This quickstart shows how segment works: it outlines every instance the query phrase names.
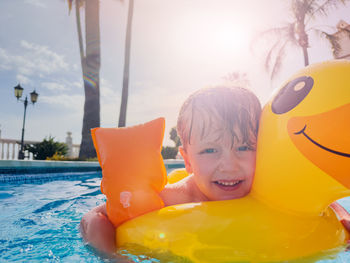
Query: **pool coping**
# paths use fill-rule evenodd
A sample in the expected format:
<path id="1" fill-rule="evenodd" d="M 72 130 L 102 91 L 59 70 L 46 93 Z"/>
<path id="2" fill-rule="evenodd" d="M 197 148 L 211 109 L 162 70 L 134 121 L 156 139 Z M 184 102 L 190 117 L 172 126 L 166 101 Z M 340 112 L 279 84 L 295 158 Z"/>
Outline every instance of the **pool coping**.
<path id="1" fill-rule="evenodd" d="M 95 172 L 102 171 L 98 162 L 78 161 L 51 161 L 29 160 L 0 160 L 0 177 L 5 175 L 9 176 L 14 175 L 53 173 Z M 164 161 L 166 169 L 175 169 L 184 167 L 184 161 L 181 159 L 168 159 Z"/>
<path id="2" fill-rule="evenodd" d="M 0 160 L 0 169 L 4 167 L 63 167 L 68 165 L 73 167 L 94 167 L 99 166 L 99 164 L 96 160 L 96 162 L 80 161 L 61 161 L 41 160 Z"/>
<path id="3" fill-rule="evenodd" d="M 29 160 L 0 160 L 0 175 L 29 174 L 52 173 L 78 172 L 86 172 L 101 171 L 101 169 L 98 162 L 66 161 L 43 161 L 33 160 L 35 161 Z"/>

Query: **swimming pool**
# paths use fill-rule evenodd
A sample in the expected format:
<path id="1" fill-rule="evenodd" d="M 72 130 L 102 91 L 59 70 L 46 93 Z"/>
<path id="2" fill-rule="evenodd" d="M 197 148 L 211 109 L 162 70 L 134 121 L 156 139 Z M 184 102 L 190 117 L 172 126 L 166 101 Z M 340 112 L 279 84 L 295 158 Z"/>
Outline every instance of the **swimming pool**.
<path id="1" fill-rule="evenodd" d="M 101 172 L 76 172 L 72 173 L 45 174 L 32 176 L 32 180 L 28 181 L 21 180 L 4 182 L 0 182 L 0 220 L 1 224 L 0 231 L 0 262 L 111 262 L 115 261 L 97 254 L 90 248 L 84 245 L 79 232 L 79 223 L 83 214 L 92 208 L 104 202 L 105 198 L 100 191 Z M 122 250 L 122 252 L 115 262 L 167 262 L 164 258 L 160 260 L 143 256 L 134 256 Z M 316 262 L 331 263 L 350 262 L 350 252 L 345 252 Z M 350 211 L 350 197 L 339 202 Z M 311 262 L 303 260 L 298 262 Z"/>

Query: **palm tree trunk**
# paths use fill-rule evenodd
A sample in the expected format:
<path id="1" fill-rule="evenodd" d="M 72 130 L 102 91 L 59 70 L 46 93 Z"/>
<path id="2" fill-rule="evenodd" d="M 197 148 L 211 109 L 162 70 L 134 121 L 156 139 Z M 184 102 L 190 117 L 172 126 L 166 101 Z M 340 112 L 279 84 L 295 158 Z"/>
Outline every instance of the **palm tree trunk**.
<path id="1" fill-rule="evenodd" d="M 308 53 L 307 49 L 309 45 L 309 40 L 308 36 L 306 32 L 305 23 L 305 18 L 306 10 L 304 9 L 303 8 L 297 16 L 298 18 L 297 20 L 295 32 L 298 38 L 298 42 L 303 51 L 304 62 L 304 66 L 308 66 L 309 64 L 309 60 Z"/>
<path id="2" fill-rule="evenodd" d="M 127 23 L 126 35 L 125 44 L 124 65 L 123 84 L 122 90 L 121 105 L 120 110 L 118 127 L 125 127 L 126 123 L 126 119 L 127 103 L 128 99 L 129 79 L 130 57 L 131 42 L 132 28 L 132 20 L 133 14 L 134 0 L 129 0 L 129 5 Z"/>
<path id="3" fill-rule="evenodd" d="M 92 128 L 100 126 L 100 98 L 99 85 L 100 63 L 100 39 L 99 16 L 99 0 L 87 0 L 85 3 L 85 8 L 86 52 L 86 57 L 82 62 L 84 86 L 85 96 L 84 111 L 82 133 L 82 139 L 80 147 L 79 157 L 84 159 L 89 158 L 96 157 L 96 153 L 93 144 L 90 131 Z"/>
<path id="4" fill-rule="evenodd" d="M 308 54 L 307 47 L 302 47 L 304 59 L 304 65 L 307 66 L 309 65 L 309 59 Z"/>
<path id="5" fill-rule="evenodd" d="M 83 66 L 85 58 L 85 54 L 83 44 L 82 31 L 81 27 L 80 10 L 80 1 L 82 0 L 76 0 L 75 3 L 76 19 L 77 31 L 78 35 L 79 47 L 81 62 L 81 64 L 82 70 L 84 66 Z"/>

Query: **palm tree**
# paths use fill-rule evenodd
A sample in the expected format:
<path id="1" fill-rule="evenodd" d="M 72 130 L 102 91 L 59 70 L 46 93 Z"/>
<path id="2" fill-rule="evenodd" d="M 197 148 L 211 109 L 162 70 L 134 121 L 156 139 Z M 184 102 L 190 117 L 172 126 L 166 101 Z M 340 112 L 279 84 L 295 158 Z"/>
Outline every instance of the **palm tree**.
<path id="1" fill-rule="evenodd" d="M 266 37 L 271 36 L 275 37 L 275 41 L 272 46 L 268 51 L 265 61 L 265 68 L 270 74 L 271 79 L 273 79 L 281 68 L 282 62 L 287 48 L 292 47 L 298 47 L 302 49 L 305 67 L 309 64 L 309 57 L 308 52 L 309 44 L 309 40 L 307 32 L 314 28 L 308 27 L 310 20 L 320 15 L 327 15 L 331 8 L 336 8 L 341 4 L 345 5 L 346 0 L 290 0 L 290 10 L 293 16 L 293 20 L 280 27 L 270 29 L 259 34 L 259 37 Z"/>
<path id="2" fill-rule="evenodd" d="M 79 158 L 85 159 L 88 158 L 96 157 L 96 153 L 93 144 L 91 136 L 90 129 L 96 127 L 100 127 L 100 92 L 99 88 L 100 76 L 100 36 L 99 13 L 99 0 L 75 0 L 76 21 L 78 34 L 82 72 L 84 84 L 85 97 L 84 110 L 82 133 L 82 138 L 80 147 Z M 84 47 L 81 26 L 80 9 L 85 3 L 85 33 L 86 31 L 85 44 L 86 52 L 84 52 Z M 73 0 L 68 0 L 69 10 L 70 11 L 72 7 Z"/>
<path id="3" fill-rule="evenodd" d="M 237 70 L 238 71 L 233 71 L 224 76 L 223 78 L 226 84 L 236 86 L 246 87 L 250 87 L 250 82 L 247 73 L 243 72 L 241 72 Z"/>
<path id="4" fill-rule="evenodd" d="M 129 4 L 127 22 L 126 35 L 125 42 L 124 61 L 124 65 L 123 84 L 122 91 L 121 104 L 119 118 L 118 127 L 125 127 L 126 123 L 127 101 L 128 101 L 129 79 L 130 57 L 131 42 L 132 28 L 133 9 L 134 5 L 134 0 L 129 0 Z"/>
<path id="5" fill-rule="evenodd" d="M 338 31 L 334 34 L 330 34 L 324 31 L 319 32 L 328 39 L 331 45 L 333 53 L 333 56 L 338 59 L 346 58 L 349 57 L 349 50 L 350 32 L 350 25 L 345 22 L 346 21 L 340 20 L 337 26 Z"/>

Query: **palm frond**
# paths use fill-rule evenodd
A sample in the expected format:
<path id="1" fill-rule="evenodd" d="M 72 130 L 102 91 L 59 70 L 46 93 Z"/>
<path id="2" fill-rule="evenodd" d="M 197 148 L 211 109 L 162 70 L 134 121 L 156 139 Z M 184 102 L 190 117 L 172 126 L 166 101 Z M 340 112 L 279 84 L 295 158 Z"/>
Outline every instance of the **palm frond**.
<path id="1" fill-rule="evenodd" d="M 258 34 L 257 38 L 263 38 L 268 36 L 277 37 L 275 36 L 279 37 L 283 35 L 285 35 L 286 31 L 288 31 L 290 26 L 289 22 L 288 24 L 287 22 L 284 26 L 272 28 L 268 29 L 263 31 Z"/>
<path id="2" fill-rule="evenodd" d="M 73 0 L 67 0 L 68 3 L 69 15 L 72 9 Z"/>
<path id="3" fill-rule="evenodd" d="M 349 28 L 345 28 L 341 30 L 346 33 L 349 39 L 350 39 L 350 29 Z"/>
<path id="4" fill-rule="evenodd" d="M 273 79 L 280 69 L 282 62 L 283 56 L 285 52 L 285 49 L 288 43 L 295 46 L 298 46 L 298 42 L 295 35 L 295 23 L 287 23 L 283 26 L 269 29 L 259 33 L 254 42 L 256 44 L 259 39 L 265 39 L 268 37 L 273 37 L 273 43 L 271 47 L 267 51 L 266 56 L 264 60 L 264 68 L 266 72 L 271 72 L 270 78 Z"/>
<path id="5" fill-rule="evenodd" d="M 314 18 L 316 15 L 320 15 L 327 16 L 329 12 L 331 9 L 335 9 L 339 7 L 339 5 L 344 5 L 350 0 L 326 0 L 321 4 L 317 4 L 316 8 L 313 8 L 312 12 L 308 13 L 309 17 L 308 21 L 306 22 L 309 22 L 309 20 Z"/>
<path id="6" fill-rule="evenodd" d="M 259 45 L 260 45 L 261 41 L 264 40 L 268 42 L 272 42 L 274 43 L 278 42 L 279 39 L 281 39 L 285 38 L 289 29 L 290 25 L 288 24 L 285 25 L 280 27 L 273 28 L 256 33 L 250 44 L 250 49 L 252 50 Z"/>
<path id="7" fill-rule="evenodd" d="M 318 1 L 320 0 L 309 0 L 306 2 L 308 2 L 305 6 L 305 14 L 309 16 L 313 16 L 312 15 L 319 6 L 317 2 Z"/>
<path id="8" fill-rule="evenodd" d="M 306 16 L 310 14 L 315 7 L 314 8 L 315 2 L 318 0 L 292 0 L 291 5 L 291 9 L 292 13 L 297 21 L 302 22 L 304 23 L 305 19 Z"/>
<path id="9" fill-rule="evenodd" d="M 74 1 L 78 1 L 79 7 L 80 8 L 82 8 L 83 7 L 86 0 L 76 0 Z"/>
<path id="10" fill-rule="evenodd" d="M 267 54 L 265 59 L 265 63 L 264 67 L 267 72 L 271 71 L 270 70 L 270 66 L 272 58 L 273 55 L 275 51 L 280 44 L 280 41 L 276 41 L 274 44 L 269 50 Z"/>
<path id="11" fill-rule="evenodd" d="M 325 32 L 324 31 L 322 35 L 329 41 L 330 45 L 331 44 L 333 56 L 334 54 L 335 58 L 340 51 L 341 51 L 341 47 L 339 41 L 339 37 L 338 37 L 334 35 L 329 34 Z"/>
<path id="12" fill-rule="evenodd" d="M 281 68 L 283 57 L 285 54 L 285 50 L 288 43 L 286 40 L 280 48 L 275 59 L 275 62 L 270 75 L 270 79 L 273 80 L 273 78 L 277 75 Z"/>
<path id="13" fill-rule="evenodd" d="M 78 6 L 80 8 L 84 6 L 84 2 L 87 0 L 67 0 L 68 4 L 69 14 L 70 15 L 72 8 L 72 6 L 74 1 L 76 2 L 76 6 Z"/>

